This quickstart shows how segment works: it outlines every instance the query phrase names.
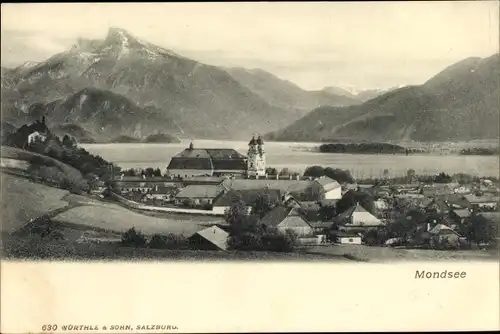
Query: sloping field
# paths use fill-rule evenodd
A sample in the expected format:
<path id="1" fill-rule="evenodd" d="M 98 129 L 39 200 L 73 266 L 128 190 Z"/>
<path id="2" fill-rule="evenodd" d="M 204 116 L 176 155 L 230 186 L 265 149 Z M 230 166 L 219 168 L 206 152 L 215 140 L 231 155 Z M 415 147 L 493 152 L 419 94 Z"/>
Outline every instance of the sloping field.
<path id="1" fill-rule="evenodd" d="M 362 245 L 333 245 L 329 246 L 322 246 L 310 247 L 305 250 L 308 254 L 341 255 L 354 260 L 370 262 L 415 261 L 454 260 L 467 261 L 498 261 L 498 254 L 496 255 L 492 252 L 477 250 L 461 250 L 445 251 L 426 249 L 408 249 L 385 247 L 373 247 Z"/>
<path id="2" fill-rule="evenodd" d="M 28 162 L 29 164 L 33 164 L 34 159 L 38 164 L 42 164 L 49 167 L 57 167 L 57 169 L 63 173 L 71 180 L 78 181 L 80 182 L 82 178 L 80 171 L 70 166 L 50 157 L 32 152 L 20 149 L 7 146 L 1 146 L 1 159 L 18 160 Z"/>
<path id="3" fill-rule="evenodd" d="M 195 217 L 189 216 L 183 217 L 179 216 L 172 218 L 147 216 L 126 209 L 118 205 L 105 203 L 100 203 L 97 205 L 88 205 L 73 208 L 58 215 L 53 218 L 54 221 L 59 221 L 99 228 L 119 232 L 123 232 L 133 227 L 145 234 L 150 235 L 156 233 L 168 234 L 169 233 L 181 234 L 188 236 L 206 227 L 198 224 L 207 223 L 199 221 Z"/>
<path id="4" fill-rule="evenodd" d="M 0 173 L 1 183 L 1 232 L 11 232 L 17 229 L 30 220 L 53 210 L 65 207 L 69 203 L 63 199 L 68 193 L 68 191 L 47 186 L 32 182 L 26 179 L 17 177 L 2 173 Z"/>

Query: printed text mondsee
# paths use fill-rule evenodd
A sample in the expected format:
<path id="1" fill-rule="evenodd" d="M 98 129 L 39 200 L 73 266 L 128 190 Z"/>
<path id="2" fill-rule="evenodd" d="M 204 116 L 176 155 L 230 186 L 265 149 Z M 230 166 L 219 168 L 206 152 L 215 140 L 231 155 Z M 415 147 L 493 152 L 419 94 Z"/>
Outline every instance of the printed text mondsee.
<path id="1" fill-rule="evenodd" d="M 432 272 L 423 270 L 422 271 L 416 270 L 415 277 L 416 278 L 438 279 L 451 279 L 466 278 L 466 272 L 464 271 L 450 271 L 446 270 L 442 271 L 436 271 Z"/>

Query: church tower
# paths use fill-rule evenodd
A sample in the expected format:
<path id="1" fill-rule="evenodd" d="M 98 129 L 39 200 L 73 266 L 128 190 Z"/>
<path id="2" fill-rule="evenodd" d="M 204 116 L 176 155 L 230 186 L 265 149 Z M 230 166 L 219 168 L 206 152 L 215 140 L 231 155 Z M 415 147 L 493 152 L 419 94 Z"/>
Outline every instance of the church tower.
<path id="1" fill-rule="evenodd" d="M 249 178 L 257 178 L 266 176 L 266 171 L 265 173 L 266 167 L 265 156 L 264 143 L 260 135 L 256 140 L 254 135 L 248 145 L 249 147 L 247 157 L 248 155 L 247 166 L 247 174 Z"/>

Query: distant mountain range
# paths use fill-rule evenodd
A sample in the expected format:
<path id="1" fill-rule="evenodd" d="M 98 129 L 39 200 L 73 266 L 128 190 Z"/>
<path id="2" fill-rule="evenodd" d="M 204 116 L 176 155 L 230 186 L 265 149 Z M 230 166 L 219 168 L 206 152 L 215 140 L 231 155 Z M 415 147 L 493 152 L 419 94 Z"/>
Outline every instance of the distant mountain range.
<path id="1" fill-rule="evenodd" d="M 385 93 L 362 104 L 345 107 L 320 107 L 289 126 L 265 136 L 269 139 L 287 141 L 325 141 L 348 140 L 387 141 L 396 140 L 435 141 L 461 141 L 477 139 L 499 139 L 499 99 L 500 55 L 496 54 L 487 58 L 469 58 L 452 65 L 430 79 L 422 85 L 404 87 Z"/>
<path id="2" fill-rule="evenodd" d="M 259 69 L 227 68 L 206 65 L 140 39 L 122 29 L 110 28 L 105 40 L 78 39 L 73 47 L 42 62 L 28 62 L 14 69 L 1 68 L 2 99 L 2 134 L 45 115 L 52 130 L 60 134 L 66 131 L 85 141 L 106 141 L 123 135 L 141 140 L 150 135 L 161 133 L 182 138 L 240 139 L 245 140 L 255 132 L 268 133 L 267 138 L 278 140 L 309 141 L 346 139 L 353 140 L 395 140 L 408 139 L 422 141 L 498 138 L 498 83 L 499 71 L 498 54 L 486 59 L 470 58 L 451 66 L 420 86 L 411 86 L 389 90 L 353 90 L 348 87 L 329 87 L 316 91 L 307 91 L 290 82 Z"/>
<path id="3" fill-rule="evenodd" d="M 354 87 L 346 86 L 348 87 L 336 86 L 332 86 L 326 87 L 322 91 L 332 94 L 347 97 L 352 99 L 358 101 L 357 105 L 358 104 L 362 103 L 396 89 L 403 87 L 404 86 L 400 86 L 394 87 L 387 89 L 367 89 L 361 90 Z"/>
<path id="4" fill-rule="evenodd" d="M 250 90 L 262 98 L 270 105 L 289 110 L 296 110 L 305 114 L 318 107 L 325 106 L 346 106 L 360 104 L 360 100 L 353 95 L 349 97 L 343 93 L 331 92 L 326 90 L 314 91 L 307 91 L 302 89 L 290 81 L 281 79 L 272 74 L 260 69 L 228 68 L 227 72 L 242 85 Z"/>
<path id="5" fill-rule="evenodd" d="M 295 108 L 292 102 L 271 104 L 264 98 L 236 80 L 225 69 L 200 63 L 142 40 L 122 29 L 111 28 L 104 40 L 79 39 L 71 49 L 53 56 L 47 60 L 39 63 L 27 63 L 14 69 L 1 68 L 3 121 L 18 125 L 28 122 L 37 117 L 37 113 L 46 112 L 52 121 L 76 124 L 91 132 L 103 132 L 102 136 L 110 137 L 132 134 L 146 136 L 160 130 L 165 130 L 174 135 L 189 137 L 223 139 L 247 139 L 252 133 L 273 131 L 292 122 L 323 102 L 313 103 Z"/>

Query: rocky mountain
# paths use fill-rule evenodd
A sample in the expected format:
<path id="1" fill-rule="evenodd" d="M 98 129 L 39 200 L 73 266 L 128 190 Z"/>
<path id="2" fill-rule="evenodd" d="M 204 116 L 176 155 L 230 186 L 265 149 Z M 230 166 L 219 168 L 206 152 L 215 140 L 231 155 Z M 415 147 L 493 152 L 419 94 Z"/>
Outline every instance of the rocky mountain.
<path id="1" fill-rule="evenodd" d="M 94 88 L 84 88 L 78 92 L 45 104 L 37 103 L 30 106 L 25 114 L 30 119 L 37 119 L 43 115 L 47 117 L 48 124 L 55 129 L 55 134 L 64 132 L 84 141 L 94 140 L 99 141 L 105 141 L 120 135 L 128 135 L 140 139 L 160 130 L 167 130 L 173 132 L 179 132 L 178 128 L 174 121 L 166 117 L 162 111 L 153 107 L 146 107 L 142 108 L 122 95 Z"/>
<path id="2" fill-rule="evenodd" d="M 306 114 L 315 108 L 326 105 L 333 106 L 346 106 L 360 103 L 354 96 L 349 96 L 323 90 L 319 91 L 307 91 L 302 89 L 290 81 L 281 79 L 270 73 L 260 69 L 247 69 L 238 67 L 236 68 L 230 68 L 226 69 L 229 74 L 242 85 L 265 100 L 270 105 L 289 110 L 291 109 L 301 111 Z"/>
<path id="3" fill-rule="evenodd" d="M 360 140 L 378 141 L 399 140 L 434 141 L 463 141 L 477 139 L 497 139 L 499 135 L 499 100 L 500 92 L 498 79 L 500 75 L 500 55 L 496 54 L 486 59 L 472 58 L 456 63 L 445 69 L 422 85 L 404 87 L 391 91 L 357 106 L 351 106 L 342 108 L 328 107 L 318 108 L 306 116 L 281 130 L 267 135 L 267 139 L 297 141 Z"/>
<path id="4" fill-rule="evenodd" d="M 2 107 L 4 119 L 22 124 L 35 103 L 55 115 L 55 120 L 82 125 L 90 132 L 102 128 L 112 131 L 121 128 L 128 133 L 138 125 L 142 134 L 157 126 L 172 128 L 170 123 L 174 123 L 179 135 L 202 138 L 219 138 L 246 139 L 251 133 L 272 131 L 301 117 L 303 112 L 272 105 L 260 96 L 238 82 L 222 68 L 206 65 L 181 56 L 172 51 L 157 46 L 133 36 L 123 29 L 111 28 L 104 40 L 79 39 L 71 49 L 55 55 L 43 62 L 26 64 L 14 69 L 2 70 Z M 112 129 L 111 120 L 121 119 L 121 114 L 113 115 L 113 108 L 103 107 L 107 112 L 95 112 L 99 117 L 93 121 L 88 118 L 93 113 L 88 109 L 79 109 L 62 101 L 75 101 L 83 90 L 89 87 L 122 95 L 137 105 L 138 109 L 133 108 L 125 112 L 128 125 L 121 123 Z M 143 115 L 141 109 L 156 111 Z M 158 122 L 155 126 L 150 124 L 153 119 Z"/>

